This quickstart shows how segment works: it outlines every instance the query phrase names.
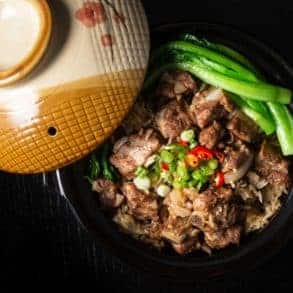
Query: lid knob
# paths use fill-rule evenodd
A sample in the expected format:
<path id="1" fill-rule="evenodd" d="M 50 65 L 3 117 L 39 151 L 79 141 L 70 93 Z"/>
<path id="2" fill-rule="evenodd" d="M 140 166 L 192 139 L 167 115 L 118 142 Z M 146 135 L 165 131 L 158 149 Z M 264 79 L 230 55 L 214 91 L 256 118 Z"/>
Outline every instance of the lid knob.
<path id="1" fill-rule="evenodd" d="M 47 47 L 51 33 L 51 15 L 49 7 L 46 1 L 42 0 L 8 0 L 0 1 L 0 34 L 1 38 L 0 55 L 0 86 L 5 86 L 14 82 L 26 76 L 36 65 L 43 55 Z"/>

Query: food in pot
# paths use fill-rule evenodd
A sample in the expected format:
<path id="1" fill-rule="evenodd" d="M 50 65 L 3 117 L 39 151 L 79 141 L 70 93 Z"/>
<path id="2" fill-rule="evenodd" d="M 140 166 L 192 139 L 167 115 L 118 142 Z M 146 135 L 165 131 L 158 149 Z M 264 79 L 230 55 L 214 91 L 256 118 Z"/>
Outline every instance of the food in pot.
<path id="1" fill-rule="evenodd" d="M 211 43 L 191 35 L 182 35 L 177 40 L 166 44 L 156 51 L 151 59 L 149 73 L 144 86 L 144 90 L 131 112 L 122 125 L 104 145 L 92 156 L 88 178 L 101 206 L 124 232 L 159 249 L 170 247 L 179 254 L 183 255 L 199 250 L 208 252 L 239 244 L 245 235 L 264 228 L 278 211 L 290 185 L 289 168 L 289 155 L 293 155 L 293 117 L 286 105 L 290 102 L 292 94 L 290 90 L 267 83 L 251 63 L 243 56 L 233 50 L 222 45 Z"/>

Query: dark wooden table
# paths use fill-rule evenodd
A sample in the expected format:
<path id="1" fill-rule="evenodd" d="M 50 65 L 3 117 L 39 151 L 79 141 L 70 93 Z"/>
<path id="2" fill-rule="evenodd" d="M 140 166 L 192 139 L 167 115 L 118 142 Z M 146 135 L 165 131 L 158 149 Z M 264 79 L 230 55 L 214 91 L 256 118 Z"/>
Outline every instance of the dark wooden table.
<path id="1" fill-rule="evenodd" d="M 9 286 L 31 284 L 41 281 L 44 286 L 55 286 L 58 282 L 67 282 L 68 286 L 75 283 L 94 284 L 101 291 L 105 289 L 115 292 L 125 290 L 132 292 L 145 291 L 176 292 L 184 288 L 188 292 L 194 292 L 197 288 L 200 292 L 225 291 L 255 291 L 261 289 L 273 289 L 289 291 L 293 289 L 293 280 L 290 267 L 293 260 L 293 240 L 289 242 L 281 252 L 267 263 L 256 270 L 231 278 L 212 281 L 201 288 L 198 284 L 178 285 L 145 276 L 110 256 L 84 231 L 75 218 L 66 200 L 54 191 L 43 186 L 43 175 L 31 176 L 12 175 L 0 173 L 0 281 L 11 281 Z M 192 20 L 198 20 L 230 24 L 252 34 L 263 40 L 277 50 L 293 64 L 293 38 L 291 33 L 293 25 L 293 1 L 286 3 L 282 1 L 245 1 L 235 0 L 225 1 L 205 0 L 158 1 L 147 0 L 144 2 L 151 25 L 163 23 Z M 161 8 L 156 7 L 160 3 Z"/>

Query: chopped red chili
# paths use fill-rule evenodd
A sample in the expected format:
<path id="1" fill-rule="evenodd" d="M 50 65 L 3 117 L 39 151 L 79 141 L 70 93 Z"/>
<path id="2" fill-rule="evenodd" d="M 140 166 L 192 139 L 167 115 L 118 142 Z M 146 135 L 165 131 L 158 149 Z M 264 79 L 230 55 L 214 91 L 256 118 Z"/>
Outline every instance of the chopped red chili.
<path id="1" fill-rule="evenodd" d="M 169 171 L 169 165 L 165 162 L 161 162 L 161 168 L 166 171 Z"/>
<path id="2" fill-rule="evenodd" d="M 178 144 L 179 144 L 183 146 L 188 146 L 189 143 L 187 141 L 179 140 Z"/>
<path id="3" fill-rule="evenodd" d="M 218 188 L 223 186 L 225 182 L 224 178 L 224 174 L 223 172 L 219 172 L 216 174 L 215 181 L 215 186 Z"/>
<path id="4" fill-rule="evenodd" d="M 203 146 L 196 146 L 195 148 L 191 149 L 189 153 L 196 156 L 200 160 L 208 160 L 212 159 L 214 155 L 212 150 L 209 149 Z"/>

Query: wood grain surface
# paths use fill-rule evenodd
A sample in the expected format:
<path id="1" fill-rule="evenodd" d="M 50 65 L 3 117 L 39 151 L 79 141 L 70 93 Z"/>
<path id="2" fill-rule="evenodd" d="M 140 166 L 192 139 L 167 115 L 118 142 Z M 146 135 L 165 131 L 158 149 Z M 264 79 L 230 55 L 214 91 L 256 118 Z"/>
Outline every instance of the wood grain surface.
<path id="1" fill-rule="evenodd" d="M 75 218 L 67 202 L 55 191 L 53 185 L 48 188 L 43 185 L 43 175 L 29 176 L 23 176 L 0 173 L 0 273 L 1 292 L 11 292 L 2 290 L 5 279 L 9 284 L 10 288 L 16 284 L 24 288 L 40 282 L 43 286 L 57 288 L 61 282 L 66 283 L 66 287 L 77 284 L 90 285 L 96 287 L 97 291 L 118 292 L 197 292 L 253 292 L 270 289 L 286 292 L 291 292 L 293 288 L 293 282 L 291 266 L 293 259 L 293 240 L 289 242 L 279 254 L 256 270 L 226 278 L 220 279 L 204 284 L 196 284 L 180 285 L 162 280 L 158 280 L 153 276 L 147 276 L 136 271 L 105 253 L 82 228 Z M 271 3 L 267 1 L 244 1 L 231 0 L 227 1 L 194 1 L 182 0 L 176 3 L 172 1 L 162 1 L 163 7 L 158 9 L 157 5 L 159 1 L 146 0 L 144 3 L 152 25 L 162 23 L 186 20 L 205 20 L 233 25 L 256 36 L 275 48 L 293 64 L 293 40 L 291 36 L 291 27 L 293 27 L 293 2 L 275 1 Z"/>

